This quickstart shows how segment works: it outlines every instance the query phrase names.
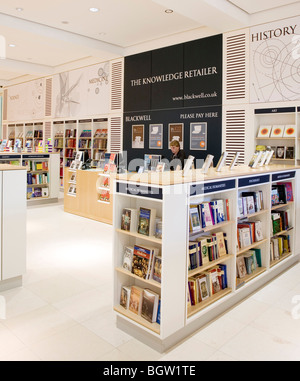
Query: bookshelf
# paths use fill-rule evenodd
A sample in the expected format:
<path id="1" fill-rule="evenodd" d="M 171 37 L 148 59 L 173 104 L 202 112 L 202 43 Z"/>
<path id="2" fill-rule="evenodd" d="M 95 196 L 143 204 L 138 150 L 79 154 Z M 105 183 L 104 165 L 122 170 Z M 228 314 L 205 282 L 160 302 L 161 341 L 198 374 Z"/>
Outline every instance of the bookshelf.
<path id="1" fill-rule="evenodd" d="M 239 166 L 230 171 L 227 166 L 218 174 L 211 168 L 205 176 L 195 169 L 189 178 L 181 177 L 177 174 L 171 175 L 166 172 L 152 178 L 136 174 L 119 174 L 116 178 L 114 190 L 114 216 L 113 220 L 114 234 L 113 252 L 114 256 L 114 288 L 113 303 L 117 318 L 117 326 L 121 329 L 144 342 L 159 351 L 164 351 L 194 332 L 265 284 L 299 260 L 299 251 L 297 245 L 296 223 L 300 217 L 300 213 L 297 209 L 300 167 L 289 165 L 272 165 L 255 169 L 244 166 Z M 124 248 L 136 245 L 147 245 L 156 247 L 160 250 L 162 259 L 161 283 L 159 285 L 152 279 L 144 279 L 122 268 Z M 145 325 L 142 316 L 136 316 L 119 304 L 122 286 L 149 288 L 161 296 L 161 313 L 160 324 Z M 121 229 L 121 215 L 124 208 L 140 209 L 140 207 L 155 208 L 157 216 L 163 218 L 162 238 L 143 236 L 136 231 L 125 231 Z M 216 199 L 228 200 L 229 210 L 229 219 L 202 228 L 197 232 L 190 231 L 190 206 L 211 202 Z M 218 232 L 226 233 L 227 242 L 227 252 L 191 269 L 190 264 L 190 242 L 213 235 Z M 192 305 L 189 293 L 189 279 L 199 277 L 221 265 L 226 265 L 227 282 L 225 287 Z M 291 183 L 294 199 L 278 205 L 271 205 L 272 188 L 283 182 Z M 272 222 L 271 218 L 272 212 L 279 211 L 283 212 L 288 210 L 289 226 L 275 234 L 271 233 Z M 272 240 L 289 235 L 289 250 L 272 260 L 271 246 Z M 247 244 L 239 246 L 238 225 L 242 223 L 254 228 L 254 239 Z M 248 208 L 241 214 L 239 198 L 252 196 L 255 201 L 255 211 L 251 209 L 252 201 L 248 198 Z M 236 265 L 242 261 L 245 263 L 246 273 L 242 274 Z"/>
<path id="2" fill-rule="evenodd" d="M 67 120 L 66 122 L 65 120 L 64 141 L 64 167 L 70 167 L 71 163 L 74 159 L 77 148 L 77 121 L 75 120 Z"/>
<path id="3" fill-rule="evenodd" d="M 1 214 L 0 218 L 1 228 L 0 276 L 0 290 L 2 291 L 21 286 L 22 284 L 22 277 L 26 271 L 26 169 L 21 166 L 0 164 L 0 181 L 1 185 L 0 196 L 0 204 Z"/>
<path id="4" fill-rule="evenodd" d="M 85 149 L 88 153 L 89 158 L 91 158 L 92 140 L 92 119 L 84 119 L 78 121 L 78 150 L 81 151 L 85 151 Z"/>
<path id="5" fill-rule="evenodd" d="M 106 151 L 107 153 L 108 143 L 108 119 L 106 118 L 96 118 L 98 119 L 93 119 L 93 150 L 92 157 L 94 166 L 99 167 L 101 166 L 101 164 L 104 160 L 104 155 Z"/>
<path id="6" fill-rule="evenodd" d="M 53 141 L 53 150 L 54 152 L 59 153 L 60 161 L 60 169 L 59 173 L 60 183 L 60 187 L 63 188 L 63 182 L 64 154 L 64 130 L 65 128 L 64 121 L 53 121 L 52 127 Z"/>
<path id="7" fill-rule="evenodd" d="M 296 164 L 299 153 L 298 153 L 297 130 L 297 120 L 296 107 L 275 107 L 271 108 L 254 109 L 255 116 L 254 120 L 255 120 L 256 145 L 269 146 L 275 151 L 271 161 L 272 163 L 281 164 L 279 163 Z M 277 137 L 275 136 L 271 137 L 272 131 L 272 127 L 278 127 L 284 132 L 285 126 L 289 132 L 293 131 L 287 127 L 293 128 L 294 134 L 283 136 L 281 135 Z M 270 134 L 266 132 L 265 136 L 259 136 L 259 129 L 264 126 L 270 126 Z M 260 134 L 264 135 L 264 133 Z"/>

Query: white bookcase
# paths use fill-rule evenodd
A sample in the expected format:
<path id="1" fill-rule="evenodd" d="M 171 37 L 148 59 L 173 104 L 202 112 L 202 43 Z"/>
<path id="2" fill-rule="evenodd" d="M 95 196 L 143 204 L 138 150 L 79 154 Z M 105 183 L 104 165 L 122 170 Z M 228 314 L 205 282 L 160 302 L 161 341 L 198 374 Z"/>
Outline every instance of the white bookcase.
<path id="1" fill-rule="evenodd" d="M 26 270 L 26 172 L 25 168 L 10 165 L 0 164 L 0 203 L 1 213 L 0 224 L 1 228 L 0 273 L 0 290 L 4 290 L 22 285 L 22 276 Z"/>
<path id="2" fill-rule="evenodd" d="M 296 239 L 296 227 L 300 220 L 300 213 L 296 207 L 299 198 L 298 194 L 300 169 L 294 166 L 273 165 L 264 168 L 252 169 L 246 166 L 236 167 L 231 171 L 226 167 L 218 174 L 211 168 L 204 180 L 199 177 L 199 181 L 182 179 L 182 183 L 175 181 L 172 185 L 169 181 L 147 182 L 141 177 L 138 181 L 127 175 L 118 175 L 115 183 L 113 220 L 114 232 L 114 309 L 117 314 L 117 326 L 137 338 L 159 351 L 164 351 L 188 336 L 237 303 L 299 260 Z M 124 246 L 147 243 L 160 249 L 162 258 L 162 280 L 160 284 L 153 280 L 144 280 L 122 268 Z M 161 309 L 160 324 L 147 322 L 144 318 L 129 311 L 120 305 L 121 287 L 134 285 L 151 289 L 161 295 Z M 228 246 L 228 254 L 203 266 L 192 270 L 188 270 L 189 241 L 195 239 L 197 235 L 207 235 L 219 231 L 226 233 Z M 188 279 L 219 264 L 227 264 L 227 288 L 192 307 L 188 300 Z M 136 232 L 126 232 L 120 229 L 122 210 L 127 207 L 138 209 L 142 206 L 156 209 L 157 216 L 161 217 L 163 222 L 162 239 L 144 236 Z M 198 204 L 213 199 L 228 199 L 230 219 L 205 229 L 198 233 L 190 234 L 189 229 L 189 209 L 191 204 Z M 290 251 L 277 260 L 271 260 L 270 251 L 271 240 L 274 235 L 271 231 L 271 212 L 277 210 L 289 210 L 289 229 L 277 234 L 290 236 Z M 250 221 L 261 221 L 263 238 L 246 247 L 239 248 L 237 237 L 237 224 L 245 218 Z M 263 207 L 258 211 L 242 217 L 239 215 L 238 200 L 242 192 L 262 191 L 263 197 Z M 261 263 L 254 272 L 242 278 L 238 278 L 236 259 L 253 248 L 260 249 Z M 293 201 L 281 206 L 271 206 L 271 186 L 279 182 L 291 182 L 293 190 Z"/>

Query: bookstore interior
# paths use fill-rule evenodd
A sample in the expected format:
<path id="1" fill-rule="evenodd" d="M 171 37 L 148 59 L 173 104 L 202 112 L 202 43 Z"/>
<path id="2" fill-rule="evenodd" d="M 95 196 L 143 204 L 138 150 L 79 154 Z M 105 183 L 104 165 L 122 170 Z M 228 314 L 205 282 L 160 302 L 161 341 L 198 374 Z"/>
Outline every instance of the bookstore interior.
<path id="1" fill-rule="evenodd" d="M 274 315 L 290 312 L 282 324 L 296 327 L 297 319 L 295 298 L 289 307 L 273 303 L 255 297 L 276 282 L 282 285 L 290 299 L 300 293 L 299 271 L 300 237 L 297 227 L 300 222 L 300 105 L 299 71 L 300 50 L 300 15 L 146 51 L 7 86 L 1 88 L 2 124 L 0 147 L 1 249 L 0 274 L 0 334 L 27 344 L 11 343 L 8 355 L 0 345 L 0 360 L 17 358 L 28 359 L 58 359 L 44 349 L 59 333 L 55 317 L 66 326 L 65 340 L 69 343 L 75 324 L 103 341 L 101 345 L 91 337 L 91 344 L 103 354 L 93 358 L 111 360 L 132 360 L 126 349 L 135 346 L 146 355 L 138 359 L 180 360 L 180 347 L 190 342 L 190 359 L 246 359 L 250 354 L 239 350 L 243 339 L 234 339 L 244 330 L 244 341 L 259 334 L 268 336 L 269 343 L 281 340 L 288 352 L 300 360 L 299 331 L 283 338 L 281 323 Z M 50 228 L 50 218 L 55 211 L 61 216 L 54 220 L 57 249 L 48 235 L 34 243 L 36 235 L 44 235 L 42 224 Z M 70 258 L 68 271 L 59 271 L 59 265 L 50 259 L 49 247 L 55 258 L 74 254 L 74 264 Z M 37 266 L 30 248 L 36 246 L 47 258 L 39 274 L 31 272 Z M 101 281 L 83 260 L 102 256 Z M 90 302 L 100 306 L 92 318 L 88 316 L 91 310 L 77 295 L 96 291 Z M 52 287 L 59 295 L 62 287 L 62 299 L 42 287 L 53 272 L 59 284 Z M 34 312 L 38 309 L 42 320 L 47 308 L 52 310 L 52 327 L 45 327 Z M 85 275 L 76 286 L 72 270 L 77 260 Z M 243 304 L 248 318 L 235 324 L 234 311 Z M 268 317 L 269 326 L 274 320 L 274 330 L 265 328 L 265 321 L 259 319 L 254 305 Z M 99 243 L 98 230 L 102 241 L 96 250 L 81 238 L 80 228 L 88 241 Z M 221 344 L 216 338 L 223 328 L 231 336 Z M 30 339 L 22 332 L 37 326 L 38 332 Z M 33 297 L 48 295 L 45 303 L 38 304 Z M 223 317 L 229 329 L 218 327 L 217 321 Z M 175 140 L 178 147 L 175 157 L 170 150 Z M 13 303 L 14 296 L 22 307 L 18 310 Z M 97 286 L 92 289 L 83 286 L 94 282 Z M 80 350 L 77 359 L 86 359 Z M 254 313 L 250 322 L 248 307 Z M 43 330 L 53 330 L 48 337 Z M 274 353 L 268 359 L 278 359 Z M 185 157 L 182 165 L 179 154 Z M 126 346 L 133 339 L 134 346 Z M 279 283 L 282 276 L 286 283 Z"/>

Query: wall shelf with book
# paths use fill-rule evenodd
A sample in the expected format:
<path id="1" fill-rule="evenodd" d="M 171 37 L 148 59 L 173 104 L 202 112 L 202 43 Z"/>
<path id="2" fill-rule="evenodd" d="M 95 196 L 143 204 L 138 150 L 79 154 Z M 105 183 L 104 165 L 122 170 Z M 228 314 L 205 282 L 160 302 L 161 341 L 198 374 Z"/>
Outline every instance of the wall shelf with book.
<path id="1" fill-rule="evenodd" d="M 114 196 L 114 309 L 117 314 L 117 326 L 121 328 L 155 348 L 162 351 L 186 337 L 224 311 L 231 307 L 292 265 L 297 262 L 300 254 L 295 245 L 296 216 L 300 222 L 300 212 L 295 209 L 300 197 L 297 192 L 298 174 L 300 167 L 272 165 L 264 168 L 244 168 L 243 174 L 240 170 L 224 173 L 221 178 L 210 171 L 203 181 L 203 175 L 199 181 L 165 182 L 161 185 L 148 182 L 139 182 L 136 177 L 117 175 Z M 155 322 L 151 322 L 147 329 L 143 323 L 145 318 L 141 316 L 141 310 L 132 316 L 128 306 L 132 287 L 139 287 L 141 293 L 149 289 L 160 298 L 159 330 L 154 329 Z M 146 273 L 140 269 L 135 273 L 132 269 L 134 252 L 139 248 L 148 248 L 148 267 L 152 257 L 156 259 L 155 250 L 159 251 L 160 262 L 161 266 L 159 288 L 150 270 L 147 276 L 141 275 Z M 138 232 L 139 207 L 156 210 L 156 216 L 162 219 L 161 238 L 143 237 Z M 277 221 L 273 214 L 280 215 L 281 221 Z M 277 232 L 273 231 L 275 225 L 281 227 Z M 133 211 L 133 215 L 126 215 L 126 210 Z M 143 296 L 138 300 L 143 304 Z M 276 197 L 275 187 L 279 193 Z M 286 197 L 282 199 L 283 191 Z"/>
<path id="2" fill-rule="evenodd" d="M 287 161 L 291 163 L 296 163 L 298 155 L 297 134 L 297 124 L 296 107 L 276 107 L 272 108 L 255 109 L 254 112 L 255 116 L 256 148 L 260 150 L 264 150 L 269 146 L 274 152 L 271 162 L 279 163 L 283 161 Z"/>

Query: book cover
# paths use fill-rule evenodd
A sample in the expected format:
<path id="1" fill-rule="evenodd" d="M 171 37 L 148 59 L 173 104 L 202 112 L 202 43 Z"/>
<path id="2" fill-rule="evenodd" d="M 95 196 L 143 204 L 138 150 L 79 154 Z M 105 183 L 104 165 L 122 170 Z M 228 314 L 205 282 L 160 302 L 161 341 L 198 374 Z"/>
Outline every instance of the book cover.
<path id="1" fill-rule="evenodd" d="M 201 301 L 205 300 L 210 297 L 209 290 L 207 282 L 207 278 L 205 274 L 202 274 L 198 279 L 199 288 L 201 299 Z"/>
<path id="2" fill-rule="evenodd" d="M 222 276 L 221 274 L 222 282 L 222 289 L 224 289 L 228 287 L 227 272 L 227 265 L 223 264 L 219 264 L 219 266 L 222 271 Z"/>
<path id="3" fill-rule="evenodd" d="M 285 125 L 284 128 L 283 137 L 295 137 L 296 135 L 296 129 L 294 125 Z"/>
<path id="4" fill-rule="evenodd" d="M 285 159 L 285 146 L 278 146 L 276 147 L 275 158 L 278 159 Z"/>
<path id="5" fill-rule="evenodd" d="M 160 283 L 161 283 L 162 269 L 162 259 L 160 255 L 155 255 L 153 261 L 153 266 L 152 279 Z"/>
<path id="6" fill-rule="evenodd" d="M 294 147 L 290 146 L 287 146 L 285 152 L 285 158 L 288 159 L 293 159 L 295 158 L 294 151 Z"/>
<path id="7" fill-rule="evenodd" d="M 128 309 L 129 309 L 130 296 L 131 292 L 131 287 L 126 286 L 122 286 L 121 291 L 120 300 L 120 304 L 123 308 Z"/>
<path id="8" fill-rule="evenodd" d="M 202 265 L 209 263 L 208 247 L 207 240 L 206 238 L 200 237 L 196 240 L 200 243 L 199 248 L 199 255 L 201 255 L 201 259 Z"/>
<path id="9" fill-rule="evenodd" d="M 245 263 L 244 258 L 243 256 L 238 256 L 236 260 L 237 270 L 237 274 L 239 278 L 242 278 L 247 275 L 247 272 Z"/>
<path id="10" fill-rule="evenodd" d="M 259 128 L 258 132 L 257 137 L 269 137 L 270 135 L 270 134 L 272 127 L 271 125 L 261 125 Z"/>
<path id="11" fill-rule="evenodd" d="M 138 245 L 134 245 L 134 249 L 132 263 L 132 273 L 144 279 L 149 279 L 149 277 L 151 273 L 151 262 L 153 258 L 152 256 L 154 249 L 150 247 L 143 247 Z"/>
<path id="12" fill-rule="evenodd" d="M 213 214 L 210 202 L 205 202 L 201 203 L 201 208 L 202 226 L 203 228 L 214 225 Z"/>
<path id="13" fill-rule="evenodd" d="M 123 259 L 122 267 L 127 270 L 131 272 L 132 270 L 132 263 L 133 259 L 134 247 L 132 246 L 127 246 L 124 248 Z"/>
<path id="14" fill-rule="evenodd" d="M 139 211 L 138 226 L 138 233 L 149 236 L 153 236 L 155 232 L 156 209 L 149 208 L 151 209 L 140 207 Z"/>
<path id="15" fill-rule="evenodd" d="M 284 125 L 273 125 L 272 128 L 271 132 L 270 137 L 283 137 L 284 127 Z"/>
<path id="16" fill-rule="evenodd" d="M 219 232 L 215 233 L 217 239 L 218 253 L 218 257 L 223 257 L 221 256 L 227 255 L 227 253 L 225 243 L 224 236 L 223 232 Z"/>
<path id="17" fill-rule="evenodd" d="M 286 202 L 287 202 L 293 201 L 293 192 L 292 183 L 290 182 L 281 182 L 277 184 L 280 185 L 284 185 L 285 189 L 285 194 Z"/>
<path id="18" fill-rule="evenodd" d="M 190 266 L 189 270 L 192 270 L 198 267 L 198 259 L 197 261 L 198 255 L 198 242 L 189 241 L 189 260 Z"/>
<path id="19" fill-rule="evenodd" d="M 255 224 L 255 241 L 261 241 L 263 238 L 262 226 L 262 222 L 259 220 L 254 222 Z"/>
<path id="20" fill-rule="evenodd" d="M 121 230 L 127 231 L 136 232 L 137 228 L 137 209 L 131 208 L 124 208 L 122 212 L 121 221 Z"/>
<path id="21" fill-rule="evenodd" d="M 201 225 L 199 213 L 198 206 L 194 205 L 191 205 L 189 209 L 190 215 L 190 232 L 194 233 L 197 232 L 201 231 L 202 227 Z"/>
<path id="22" fill-rule="evenodd" d="M 141 316 L 148 321 L 152 323 L 156 322 L 159 298 L 159 294 L 158 294 L 153 291 L 149 289 L 144 289 L 143 292 L 142 307 L 141 312 Z"/>
<path id="23" fill-rule="evenodd" d="M 138 315 L 141 315 L 142 302 L 143 294 L 143 289 L 140 287 L 136 286 L 132 286 L 131 289 L 129 305 L 128 309 L 132 312 Z"/>

